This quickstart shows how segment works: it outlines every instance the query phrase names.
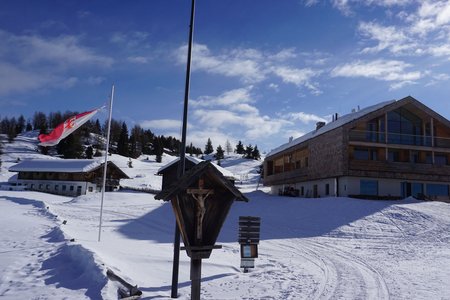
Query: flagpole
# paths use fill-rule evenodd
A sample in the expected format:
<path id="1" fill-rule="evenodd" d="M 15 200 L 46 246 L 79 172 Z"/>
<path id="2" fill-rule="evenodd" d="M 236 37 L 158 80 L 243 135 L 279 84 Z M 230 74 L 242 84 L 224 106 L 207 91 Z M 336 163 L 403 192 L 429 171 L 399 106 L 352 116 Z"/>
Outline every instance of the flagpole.
<path id="1" fill-rule="evenodd" d="M 182 177 L 185 171 L 185 161 L 187 122 L 188 104 L 190 85 L 191 61 L 192 56 L 193 38 L 194 25 L 195 9 L 195 0 L 191 0 L 191 12 L 190 17 L 189 36 L 188 47 L 187 64 L 186 73 L 185 92 L 184 99 L 182 131 L 182 139 L 180 149 L 180 158 L 178 167 L 177 178 Z M 171 294 L 171 298 L 178 298 L 178 283 L 179 267 L 180 245 L 180 231 L 177 224 L 175 224 L 174 244 L 173 259 Z"/>
<path id="2" fill-rule="evenodd" d="M 98 241 L 99 243 L 101 239 L 102 219 L 102 215 L 104 199 L 104 195 L 106 187 L 106 186 L 107 165 L 108 159 L 109 143 L 110 139 L 110 131 L 112 115 L 112 109 L 114 94 L 114 83 L 112 86 L 110 101 L 109 108 L 109 114 L 107 130 L 107 139 L 105 149 L 104 167 L 103 178 L 103 182 L 101 200 L 100 216 L 99 227 L 98 237 Z"/>

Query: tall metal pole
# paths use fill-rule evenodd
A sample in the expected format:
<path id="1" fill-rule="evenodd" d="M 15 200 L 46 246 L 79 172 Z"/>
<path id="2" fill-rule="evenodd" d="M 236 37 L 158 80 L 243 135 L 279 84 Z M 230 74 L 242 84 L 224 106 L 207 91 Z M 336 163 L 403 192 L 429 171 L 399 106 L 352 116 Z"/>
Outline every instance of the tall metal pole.
<path id="1" fill-rule="evenodd" d="M 195 8 L 195 0 L 192 0 L 191 9 L 189 32 L 188 51 L 187 59 L 186 78 L 185 86 L 184 105 L 183 114 L 182 137 L 180 153 L 180 157 L 177 174 L 179 179 L 184 173 L 185 171 L 185 162 L 186 140 L 187 122 L 188 108 L 188 104 L 190 84 L 191 62 L 192 53 L 193 37 L 194 24 Z M 178 298 L 178 282 L 179 266 L 180 244 L 180 232 L 176 223 L 175 226 L 174 248 L 173 263 L 172 281 L 171 298 Z"/>
<path id="2" fill-rule="evenodd" d="M 110 99 L 109 110 L 109 114 L 107 130 L 107 139 L 105 149 L 104 167 L 103 178 L 103 182 L 101 200 L 100 216 L 99 229 L 98 237 L 98 241 L 99 243 L 101 239 L 102 219 L 102 215 L 104 199 L 104 196 L 106 185 L 107 166 L 108 158 L 109 145 L 110 137 L 110 131 L 112 115 L 112 109 L 114 94 L 114 85 L 112 85 L 111 95 Z"/>

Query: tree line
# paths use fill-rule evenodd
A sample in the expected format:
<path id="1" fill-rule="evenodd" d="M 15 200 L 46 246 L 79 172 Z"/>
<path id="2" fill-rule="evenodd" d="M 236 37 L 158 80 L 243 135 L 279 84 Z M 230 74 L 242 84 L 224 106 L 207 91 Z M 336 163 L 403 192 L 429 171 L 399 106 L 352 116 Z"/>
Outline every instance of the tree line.
<path id="1" fill-rule="evenodd" d="M 158 162 L 161 161 L 163 153 L 177 156 L 181 147 L 181 141 L 176 138 L 171 136 L 157 135 L 149 129 L 144 129 L 135 124 L 129 131 L 126 122 L 111 119 L 109 152 L 128 157 L 136 158 L 142 155 L 155 155 Z M 105 148 L 106 139 L 107 121 L 103 124 L 97 119 L 88 121 L 76 131 L 64 139 L 56 147 L 39 147 L 39 151 L 45 154 L 56 151 L 57 154 L 65 158 L 89 158 L 102 155 L 101 150 Z M 58 125 L 71 117 L 79 113 L 75 111 L 67 111 L 63 113 L 59 112 L 52 112 L 47 115 L 42 112 L 35 112 L 32 118 L 27 119 L 22 115 L 17 118 L 13 117 L 9 118 L 5 117 L 0 120 L 0 133 L 7 135 L 8 142 L 12 142 L 17 135 L 29 131 L 36 130 L 40 133 L 47 134 Z M 240 140 L 234 149 L 227 139 L 224 149 L 220 144 L 216 149 L 215 158 L 219 160 L 224 158 L 225 151 L 228 155 L 232 152 L 243 155 L 243 157 L 251 159 L 260 159 L 260 154 L 257 146 L 248 145 L 244 147 Z M 191 143 L 186 146 L 186 154 L 193 156 L 199 156 L 208 155 L 214 152 L 214 148 L 209 137 L 204 150 L 204 151 Z"/>

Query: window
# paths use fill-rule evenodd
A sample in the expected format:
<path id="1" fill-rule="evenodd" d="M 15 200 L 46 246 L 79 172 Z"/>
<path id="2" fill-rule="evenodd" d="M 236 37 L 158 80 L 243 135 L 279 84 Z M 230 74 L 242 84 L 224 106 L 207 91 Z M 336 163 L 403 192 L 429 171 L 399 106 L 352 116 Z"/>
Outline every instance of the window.
<path id="1" fill-rule="evenodd" d="M 305 157 L 305 161 L 304 166 L 307 167 L 308 167 L 308 157 Z"/>
<path id="2" fill-rule="evenodd" d="M 412 183 L 412 196 L 417 198 L 422 195 L 423 195 L 423 184 L 421 183 Z"/>
<path id="3" fill-rule="evenodd" d="M 426 187 L 427 195 L 430 196 L 449 196 L 449 189 L 448 185 L 442 184 L 427 184 Z"/>
<path id="4" fill-rule="evenodd" d="M 46 186 L 46 190 L 49 190 L 50 189 L 50 185 L 48 183 Z"/>
<path id="5" fill-rule="evenodd" d="M 378 194 L 378 181 L 376 180 L 360 180 L 360 194 L 363 195 L 377 196 Z"/>
<path id="6" fill-rule="evenodd" d="M 318 188 L 317 184 L 314 184 L 313 187 L 313 197 L 316 198 L 318 197 Z"/>
<path id="7" fill-rule="evenodd" d="M 34 184 L 31 184 L 31 187 L 29 188 L 34 189 Z"/>
<path id="8" fill-rule="evenodd" d="M 359 148 L 355 148 L 353 154 L 355 160 L 371 160 L 375 161 L 378 160 L 378 156 L 377 151 L 376 149 Z"/>
<path id="9" fill-rule="evenodd" d="M 62 191 L 66 191 L 66 185 L 62 185 Z"/>
<path id="10" fill-rule="evenodd" d="M 74 191 L 74 186 L 72 184 L 70 187 L 70 191 Z"/>
<path id="11" fill-rule="evenodd" d="M 359 160 L 369 160 L 369 154 L 367 149 L 363 148 L 355 148 L 354 151 L 354 159 Z"/>
<path id="12" fill-rule="evenodd" d="M 93 187 L 92 186 L 88 188 L 89 193 L 90 192 L 93 192 Z"/>
<path id="13" fill-rule="evenodd" d="M 55 191 L 58 191 L 59 189 L 59 185 L 55 185 Z"/>
<path id="14" fill-rule="evenodd" d="M 388 143 L 396 144 L 409 145 L 423 145 L 422 120 L 417 116 L 404 108 L 400 108 L 394 111 L 388 112 Z"/>
<path id="15" fill-rule="evenodd" d="M 43 184 L 39 184 L 39 189 L 43 189 Z"/>
<path id="16" fill-rule="evenodd" d="M 388 150 L 388 161 L 393 162 L 399 162 L 400 160 L 400 152 L 396 150 Z"/>
<path id="17" fill-rule="evenodd" d="M 438 165 L 447 165 L 448 163 L 447 155 L 443 154 L 435 154 L 435 164 Z"/>

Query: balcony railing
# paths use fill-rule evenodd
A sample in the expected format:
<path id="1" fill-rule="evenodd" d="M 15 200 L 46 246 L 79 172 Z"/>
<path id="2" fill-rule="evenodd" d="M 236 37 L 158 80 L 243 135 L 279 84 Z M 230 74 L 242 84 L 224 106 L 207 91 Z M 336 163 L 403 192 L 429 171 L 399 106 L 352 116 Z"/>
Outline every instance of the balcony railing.
<path id="1" fill-rule="evenodd" d="M 411 145 L 432 147 L 432 137 L 427 135 L 419 135 L 403 134 L 393 133 L 387 132 L 387 140 L 386 137 L 386 133 L 384 132 L 360 130 L 351 130 L 349 133 L 349 141 L 367 142 L 380 143 L 385 143 L 390 144 Z M 434 147 L 441 148 L 450 148 L 450 138 L 438 137 L 434 137 Z"/>

